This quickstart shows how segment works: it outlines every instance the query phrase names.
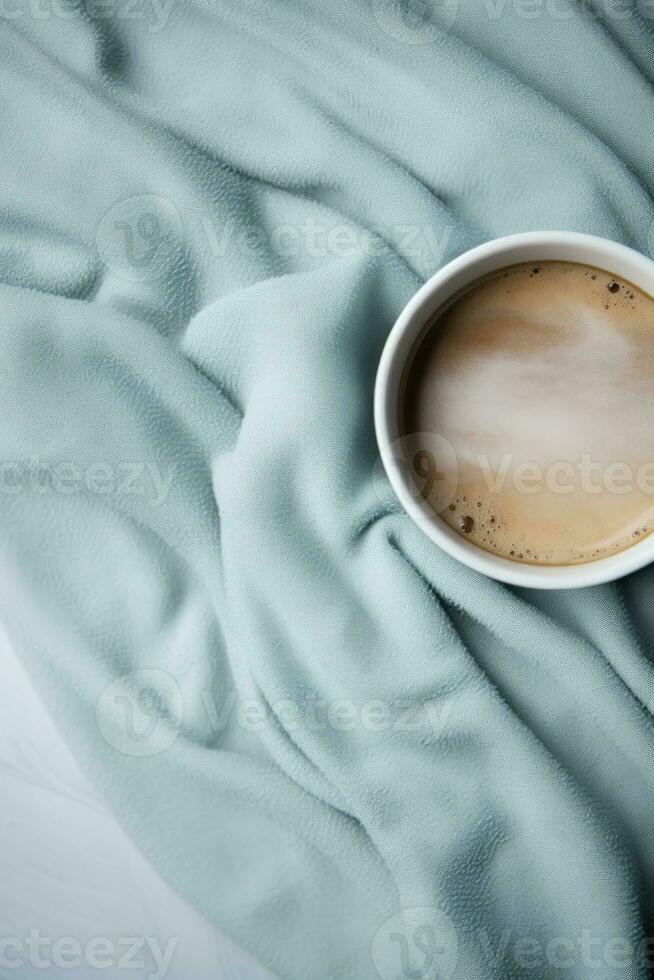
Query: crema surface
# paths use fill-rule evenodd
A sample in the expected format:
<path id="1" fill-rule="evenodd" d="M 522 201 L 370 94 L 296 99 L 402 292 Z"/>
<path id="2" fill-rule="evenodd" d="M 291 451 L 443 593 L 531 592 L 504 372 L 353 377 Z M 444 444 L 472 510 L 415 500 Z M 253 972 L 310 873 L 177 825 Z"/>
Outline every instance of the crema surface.
<path id="1" fill-rule="evenodd" d="M 407 378 L 404 401 L 405 434 L 434 433 L 451 444 L 454 452 L 433 460 L 427 448 L 411 453 L 417 487 L 451 527 L 486 550 L 519 561 L 554 565 L 587 562 L 624 550 L 652 531 L 654 515 L 654 301 L 631 283 L 589 266 L 560 262 L 512 265 L 479 282 L 453 302 L 433 324 L 418 347 Z M 441 486 L 448 486 L 447 498 L 437 495 Z"/>

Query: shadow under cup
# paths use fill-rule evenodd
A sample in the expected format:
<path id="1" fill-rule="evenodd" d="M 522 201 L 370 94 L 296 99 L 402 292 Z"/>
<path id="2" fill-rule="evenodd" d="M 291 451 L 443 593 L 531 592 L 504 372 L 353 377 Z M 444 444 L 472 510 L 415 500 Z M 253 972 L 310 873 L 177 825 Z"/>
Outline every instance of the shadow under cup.
<path id="1" fill-rule="evenodd" d="M 380 361 L 375 390 L 375 426 L 382 461 L 393 488 L 405 510 L 436 544 L 469 567 L 507 583 L 538 588 L 573 588 L 613 580 L 654 559 L 653 524 L 639 520 L 620 544 L 584 550 L 574 543 L 576 524 L 565 525 L 575 506 L 580 519 L 608 523 L 626 506 L 620 490 L 584 498 L 564 483 L 563 476 L 574 469 L 565 450 L 576 424 L 583 433 L 585 411 L 589 427 L 610 393 L 616 409 L 605 408 L 603 445 L 621 446 L 610 433 L 613 418 L 618 418 L 636 447 L 651 423 L 635 389 L 622 397 L 612 381 L 612 357 L 625 359 L 623 338 L 601 325 L 611 319 L 638 320 L 642 344 L 638 361 L 642 375 L 644 361 L 654 360 L 654 317 L 640 315 L 654 306 L 654 263 L 630 248 L 592 236 L 557 231 L 518 235 L 492 241 L 457 258 L 426 283 L 402 312 L 389 336 Z M 541 398 L 546 410 L 514 426 L 523 442 L 502 446 L 502 437 L 481 438 L 517 416 L 513 384 L 524 387 L 520 397 L 529 399 L 533 373 L 534 399 Z M 601 304 L 595 317 L 565 317 L 562 293 L 587 289 Z M 516 293 L 533 301 L 539 315 L 527 331 L 514 329 L 511 303 L 517 304 Z M 551 359 L 548 369 L 557 389 L 557 365 L 567 355 L 568 387 L 549 394 L 546 368 L 535 369 L 545 356 Z M 589 453 L 583 455 L 575 472 L 585 493 L 598 466 Z M 498 384 L 489 385 L 496 344 L 511 344 Z M 473 316 L 482 298 L 497 313 L 495 326 Z M 543 470 L 528 457 L 532 446 L 553 462 Z M 647 490 L 654 506 L 654 431 Z M 600 472 L 618 488 L 620 462 Z M 585 344 L 577 383 L 578 338 Z M 573 411 L 570 425 L 561 406 Z M 607 376 L 609 388 L 600 388 Z M 593 398 L 600 398 L 593 413 Z"/>

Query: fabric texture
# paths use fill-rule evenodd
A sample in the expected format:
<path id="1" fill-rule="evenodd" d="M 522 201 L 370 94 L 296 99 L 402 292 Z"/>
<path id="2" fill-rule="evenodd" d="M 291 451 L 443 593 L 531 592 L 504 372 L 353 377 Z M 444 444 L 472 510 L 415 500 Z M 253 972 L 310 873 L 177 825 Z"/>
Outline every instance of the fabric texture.
<path id="1" fill-rule="evenodd" d="M 487 580 L 440 553 L 401 511 L 378 465 L 372 422 L 372 390 L 379 353 L 396 315 L 425 278 L 464 249 L 501 234 L 544 228 L 592 232 L 653 252 L 654 37 L 648 5 L 469 0 L 430 2 L 293 0 L 190 2 L 14 0 L 1 13 L 0 298 L 1 609 L 14 645 L 59 729 L 138 847 L 178 891 L 275 974 L 286 979 L 647 977 L 654 926 L 653 670 L 649 569 L 622 584 L 568 593 L 526 593 Z"/>
<path id="2" fill-rule="evenodd" d="M 0 797 L 3 806 L 0 824 L 0 923 L 0 977 L 46 976 L 49 980 L 88 980 L 101 976 L 106 980 L 124 980 L 125 976 L 162 980 L 192 980 L 205 977 L 223 980 L 269 980 L 269 975 L 167 884 L 137 850 L 79 768 L 14 655 L 0 623 Z M 27 943 L 31 931 L 41 938 L 40 967 L 34 968 Z M 77 964 L 74 948 L 62 959 L 58 954 L 62 937 L 81 946 Z M 102 967 L 93 963 L 93 941 L 100 937 L 105 941 Z"/>

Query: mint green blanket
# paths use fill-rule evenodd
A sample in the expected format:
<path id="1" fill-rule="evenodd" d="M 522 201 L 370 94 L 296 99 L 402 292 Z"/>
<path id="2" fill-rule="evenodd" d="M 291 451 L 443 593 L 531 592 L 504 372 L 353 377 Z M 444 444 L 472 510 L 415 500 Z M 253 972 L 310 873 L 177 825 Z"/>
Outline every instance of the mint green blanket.
<path id="1" fill-rule="evenodd" d="M 11 636 L 52 716 L 138 846 L 179 891 L 280 978 L 352 980 L 418 978 L 643 978 L 654 955 L 654 696 L 649 571 L 620 585 L 571 593 L 522 594 L 472 573 L 441 553 L 402 514 L 376 462 L 371 406 L 377 358 L 396 315 L 422 281 L 456 253 L 492 237 L 528 229 L 569 228 L 615 238 L 647 253 L 654 249 L 654 37 L 648 4 L 523 0 L 414 0 L 177 2 L 166 0 L 5 0 L 0 16 L 1 208 L 0 472 L 1 608 Z"/>

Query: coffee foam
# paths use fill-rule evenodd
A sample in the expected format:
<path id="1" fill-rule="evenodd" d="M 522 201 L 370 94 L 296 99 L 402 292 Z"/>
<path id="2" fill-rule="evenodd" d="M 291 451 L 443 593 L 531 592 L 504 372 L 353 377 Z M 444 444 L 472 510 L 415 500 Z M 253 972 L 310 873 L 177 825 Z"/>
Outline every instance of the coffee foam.
<path id="1" fill-rule="evenodd" d="M 651 530 L 654 511 L 654 301 L 631 284 L 598 269 L 569 263 L 548 262 L 511 266 L 479 282 L 452 303 L 430 327 L 414 355 L 405 386 L 404 432 L 436 432 L 453 446 L 457 462 L 457 493 L 440 516 L 461 534 L 489 551 L 518 560 L 547 564 L 570 564 L 592 560 L 623 550 Z M 530 464 L 542 472 L 541 489 L 525 491 L 525 479 L 514 480 L 521 465 Z M 617 490 L 616 463 L 632 473 L 626 489 Z M 511 460 L 502 483 L 498 483 L 508 455 Z M 466 532 L 459 526 L 464 517 L 473 522 Z M 582 475 L 584 459 L 590 460 L 590 474 Z M 572 488 L 559 493 L 564 482 Z"/>

